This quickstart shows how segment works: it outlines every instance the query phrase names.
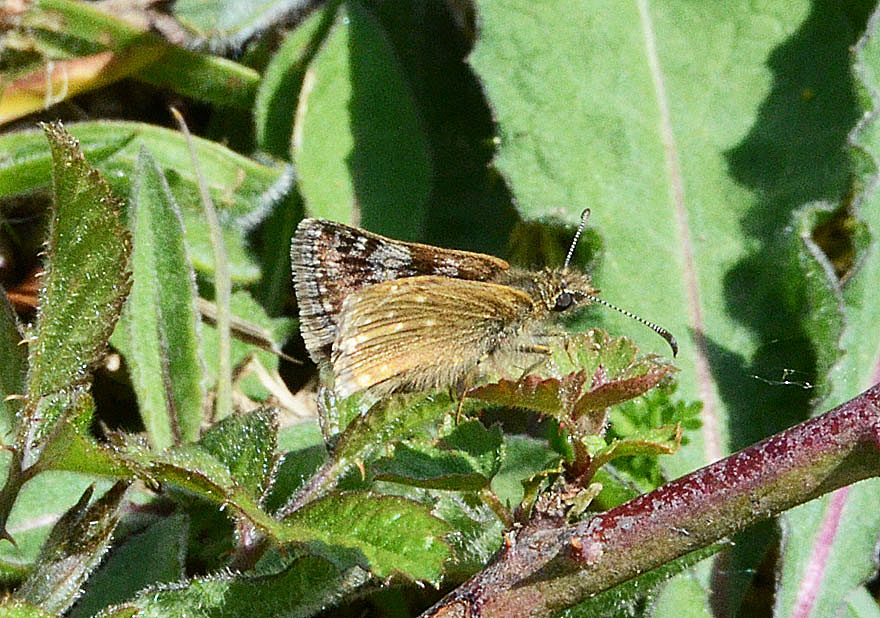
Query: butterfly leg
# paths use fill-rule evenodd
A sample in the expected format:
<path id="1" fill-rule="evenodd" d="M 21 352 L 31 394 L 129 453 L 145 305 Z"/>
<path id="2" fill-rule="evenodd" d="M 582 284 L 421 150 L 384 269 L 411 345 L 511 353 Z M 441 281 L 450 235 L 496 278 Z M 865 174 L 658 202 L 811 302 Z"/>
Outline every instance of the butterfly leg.
<path id="1" fill-rule="evenodd" d="M 551 350 L 549 346 L 541 344 L 527 344 L 518 347 L 516 351 L 521 353 L 528 354 L 538 354 L 542 355 L 547 356 L 551 354 Z"/>
<path id="2" fill-rule="evenodd" d="M 520 353 L 526 354 L 539 355 L 543 357 L 525 368 L 520 376 L 520 380 L 545 363 L 551 352 L 550 347 L 542 344 L 527 344 L 518 347 L 516 351 Z"/>
<path id="3" fill-rule="evenodd" d="M 494 357 L 490 354 L 485 354 L 473 368 L 463 374 L 461 377 L 450 389 L 452 397 L 458 399 L 458 405 L 455 419 L 456 425 L 460 422 L 463 411 L 463 407 L 469 391 L 480 379 L 483 375 L 480 366 L 486 362 L 492 362 L 494 365 Z"/>

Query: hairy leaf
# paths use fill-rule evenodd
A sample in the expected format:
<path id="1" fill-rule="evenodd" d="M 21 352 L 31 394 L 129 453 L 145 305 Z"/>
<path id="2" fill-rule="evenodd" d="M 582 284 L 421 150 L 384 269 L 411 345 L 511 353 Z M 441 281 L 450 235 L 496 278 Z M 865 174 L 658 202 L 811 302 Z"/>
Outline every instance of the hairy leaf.
<path id="1" fill-rule="evenodd" d="M 186 252 L 181 215 L 162 173 L 149 153 L 144 148 L 139 155 L 132 205 L 129 210 L 129 222 L 134 244 L 132 260 L 133 283 L 124 318 L 129 340 L 125 353 L 142 417 L 152 444 L 160 450 L 178 442 L 193 442 L 198 438 L 204 407 L 203 371 L 199 351 L 199 321 L 194 273 Z"/>
<path id="2" fill-rule="evenodd" d="M 361 493 L 331 494 L 304 507 L 285 520 L 286 524 L 313 537 L 305 543 L 314 552 L 324 556 L 343 568 L 351 564 L 357 564 L 384 578 L 396 573 L 438 585 L 442 576 L 444 562 L 451 556 L 450 547 L 442 538 L 451 531 L 448 525 L 428 512 L 423 506 L 402 498 Z"/>

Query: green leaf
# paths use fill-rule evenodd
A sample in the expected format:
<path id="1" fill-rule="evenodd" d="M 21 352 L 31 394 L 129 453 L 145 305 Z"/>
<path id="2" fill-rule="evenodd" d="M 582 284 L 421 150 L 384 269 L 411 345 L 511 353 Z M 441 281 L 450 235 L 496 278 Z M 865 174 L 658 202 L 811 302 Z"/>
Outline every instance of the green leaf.
<path id="1" fill-rule="evenodd" d="M 136 618 L 138 612 L 137 608 L 133 607 L 130 605 L 125 605 L 121 606 L 112 606 L 103 611 L 99 614 L 100 618 Z"/>
<path id="2" fill-rule="evenodd" d="M 880 480 L 870 479 L 794 509 L 783 517 L 783 541 L 774 610 L 776 616 L 789 616 L 798 608 L 815 616 L 836 614 L 848 594 L 876 574 L 876 544 L 880 534 L 880 521 L 864 515 L 880 511 Z M 854 211 L 846 214 L 857 220 L 848 224 L 854 228 L 853 269 L 838 292 L 843 308 L 843 331 L 838 342 L 844 353 L 827 374 L 822 373 L 821 393 L 831 393 L 816 413 L 850 399 L 876 381 L 876 369 L 880 364 L 880 339 L 870 335 L 880 321 L 880 292 L 876 283 L 880 278 L 880 196 L 875 186 L 878 170 L 876 163 L 880 148 L 880 135 L 874 114 L 880 104 L 877 89 L 880 84 L 880 46 L 875 13 L 855 51 L 855 74 L 865 114 L 871 117 L 854 135 L 852 156 L 862 163 L 854 182 L 857 190 L 866 191 L 854 200 Z M 823 254 L 815 260 L 831 270 Z M 828 319 L 823 312 L 815 311 L 815 320 Z M 836 351 L 837 342 L 827 347 Z M 836 288 L 833 274 L 828 277 Z"/>
<path id="3" fill-rule="evenodd" d="M 213 43 L 212 47 L 225 46 L 237 48 L 260 32 L 271 26 L 286 14 L 302 10 L 302 0 L 180 0 L 174 4 L 172 13 L 185 27 L 193 31 L 198 38 L 208 39 Z"/>
<path id="4" fill-rule="evenodd" d="M 252 104 L 259 76 L 254 70 L 221 57 L 199 53 L 170 42 L 163 37 L 147 30 L 146 23 L 136 27 L 124 16 L 101 10 L 89 4 L 70 0 L 43 0 L 30 5 L 19 21 L 21 27 L 15 34 L 44 52 L 44 60 L 61 60 L 109 50 L 114 54 L 115 63 L 110 63 L 109 69 L 100 72 L 89 86 L 95 88 L 108 82 L 105 73 L 109 72 L 117 79 L 127 75 L 162 88 L 171 90 L 187 97 L 225 107 L 249 108 Z M 32 107 L 31 112 L 46 107 L 42 91 L 39 97 L 31 97 L 42 101 L 41 105 Z M 67 93 L 71 97 L 78 89 L 70 88 Z"/>
<path id="5" fill-rule="evenodd" d="M 117 196 L 129 197 L 140 148 L 146 147 L 153 155 L 165 175 L 173 195 L 183 215 L 186 243 L 193 266 L 200 272 L 211 274 L 214 268 L 210 234 L 202 214 L 197 185 L 185 141 L 179 132 L 143 123 L 103 121 L 72 124 L 67 128 L 80 140 L 87 155 L 97 151 L 103 159 L 94 163 L 108 180 Z M 265 215 L 268 208 L 280 198 L 290 181 L 282 168 L 269 167 L 237 154 L 217 143 L 194 136 L 195 149 L 213 200 L 221 215 L 232 280 L 241 283 L 254 282 L 259 276 L 259 269 L 246 247 L 245 237 L 248 230 Z M 41 133 L 24 131 L 0 136 L 0 150 L 4 157 L 0 170 L 0 198 L 20 195 L 48 185 L 51 178 L 51 160 L 48 149 L 38 143 L 43 139 Z M 23 179 L 19 175 L 21 170 L 28 173 Z"/>
<path id="6" fill-rule="evenodd" d="M 278 410 L 271 408 L 262 408 L 251 412 L 230 416 L 210 428 L 199 442 L 199 446 L 215 457 L 226 466 L 232 476 L 240 486 L 253 495 L 261 497 L 266 490 L 277 463 Z"/>
<path id="7" fill-rule="evenodd" d="M 96 492 L 106 491 L 113 483 L 78 473 L 62 472 L 47 472 L 37 476 L 26 483 L 18 495 L 6 525 L 9 532 L 15 540 L 16 546 L 6 542 L 0 543 L 0 560 L 3 564 L 2 578 L 6 579 L 20 576 L 23 571 L 31 569 L 53 525 L 64 512 L 79 499 L 92 483 L 96 483 Z"/>
<path id="8" fill-rule="evenodd" d="M 286 616 L 292 618 L 307 618 L 336 603 L 341 596 L 366 582 L 369 576 L 358 568 L 341 571 L 332 564 L 318 557 L 306 556 L 296 560 L 287 568 L 279 573 L 257 577 L 218 575 L 197 578 L 191 581 L 144 590 L 132 603 L 140 610 L 137 615 L 142 618 L 164 618 L 169 616 L 202 615 L 214 618 L 235 618 L 248 615 L 261 616 Z"/>
<path id="9" fill-rule="evenodd" d="M 58 614 L 49 613 L 38 606 L 8 596 L 0 601 L 0 612 L 4 618 L 57 618 Z"/>
<path id="10" fill-rule="evenodd" d="M 101 359 L 109 337 L 119 316 L 130 285 L 129 264 L 131 245 L 128 232 L 122 227 L 120 205 L 100 175 L 85 160 L 77 142 L 58 124 L 45 126 L 54 159 L 54 212 L 50 222 L 46 251 L 48 255 L 41 289 L 37 322 L 29 337 L 29 367 L 27 379 L 27 403 L 21 416 L 16 440 L 18 460 L 12 464 L 23 471 L 37 461 L 44 437 L 50 434 L 58 421 L 79 405 L 91 378 L 91 370 Z M 21 480 L 18 475 L 13 475 L 4 490 L 4 500 L 10 504 Z M 87 423 L 91 413 L 91 407 L 83 413 L 82 423 Z"/>
<path id="11" fill-rule="evenodd" d="M 701 428 L 700 413 L 702 406 L 701 402 L 684 402 L 674 396 L 678 385 L 675 382 L 653 389 L 642 397 L 627 402 L 613 408 L 609 416 L 609 434 L 618 437 L 628 437 L 663 425 L 680 424 L 685 431 L 683 443 L 687 440 L 687 433 Z"/>
<path id="12" fill-rule="evenodd" d="M 662 587 L 651 600 L 651 610 L 657 618 L 667 617 L 672 618 L 713 618 L 713 614 L 707 606 L 704 599 L 705 590 L 693 574 L 685 573 L 673 578 Z"/>
<path id="13" fill-rule="evenodd" d="M 88 581 L 84 594 L 70 613 L 73 618 L 85 618 L 93 615 L 109 605 L 123 602 L 135 597 L 137 592 L 160 583 L 178 582 L 184 575 L 184 560 L 188 530 L 188 518 L 184 515 L 178 514 L 159 520 L 143 531 L 126 539 L 120 546 L 114 548 L 108 558 Z"/>
<path id="14" fill-rule="evenodd" d="M 834 616 L 841 618 L 880 618 L 880 607 L 869 591 L 864 587 L 858 587 L 848 596 L 843 606 Z"/>
<path id="15" fill-rule="evenodd" d="M 35 604 L 51 612 L 64 613 L 81 594 L 80 586 L 97 566 L 107 549 L 119 519 L 119 508 L 129 483 L 119 482 L 91 505 L 87 506 L 94 488 L 89 488 L 80 499 L 54 526 L 39 555 L 35 569 L 15 592 L 16 598 Z"/>
<path id="16" fill-rule="evenodd" d="M 290 497 L 294 495 L 328 461 L 328 452 L 323 444 L 317 445 L 287 452 L 280 462 L 270 492 L 265 501 L 265 507 L 269 512 L 274 512 L 283 507 Z"/>
<path id="17" fill-rule="evenodd" d="M 432 513 L 450 525 L 452 529 L 445 539 L 451 547 L 453 558 L 445 564 L 444 585 L 462 582 L 486 566 L 501 544 L 505 525 L 483 498 L 484 491 L 439 491 L 401 484 L 378 481 L 373 484 L 373 490 L 383 494 L 399 496 L 415 501 L 430 509 Z"/>
<path id="18" fill-rule="evenodd" d="M 454 559 L 448 562 L 445 567 L 444 582 L 463 581 L 485 567 L 501 545 L 505 526 L 497 516 L 475 492 L 425 492 L 423 501 L 433 506 L 432 512 L 452 527 L 452 532 L 445 537 L 452 549 Z"/>
<path id="19" fill-rule="evenodd" d="M 281 314 L 290 295 L 291 277 L 291 264 L 289 256 L 290 242 L 298 224 L 302 220 L 304 213 L 303 199 L 294 188 L 288 195 L 276 206 L 260 228 L 259 244 L 261 256 L 261 270 L 262 274 L 259 287 L 254 292 L 255 298 L 265 310 L 268 316 L 276 317 Z"/>
<path id="20" fill-rule="evenodd" d="M 326 463 L 328 456 L 327 450 L 324 444 L 320 428 L 315 422 L 304 422 L 281 429 L 279 436 L 279 446 L 285 453 L 278 465 L 269 495 L 264 500 L 265 508 L 270 512 L 275 512 L 310 478 L 314 475 L 319 468 Z"/>
<path id="21" fill-rule="evenodd" d="M 133 284 L 123 317 L 129 340 L 125 354 L 141 414 L 152 445 L 158 450 L 179 442 L 194 442 L 198 438 L 204 406 L 203 372 L 199 352 L 199 321 L 194 273 L 186 253 L 181 216 L 163 175 L 150 154 L 143 148 L 135 171 L 136 183 L 128 219 L 134 243 L 132 258 Z"/>
<path id="22" fill-rule="evenodd" d="M 289 425 L 280 429 L 278 437 L 279 447 L 283 452 L 319 446 L 323 447 L 324 443 L 320 428 L 316 418 L 311 418 L 305 419 L 298 423 Z"/>
<path id="23" fill-rule="evenodd" d="M 106 182 L 86 161 L 77 141 L 58 124 L 44 126 L 53 156 L 54 206 L 47 242 L 47 258 L 36 327 L 31 337 L 29 350 L 28 398 L 33 404 L 45 395 L 88 381 L 90 369 L 99 361 L 118 318 L 130 286 L 129 263 L 131 240 L 121 221 L 121 204 L 112 194 Z M 55 419 L 43 419 L 44 424 Z"/>
<path id="24" fill-rule="evenodd" d="M 22 341 L 22 334 L 21 327 L 3 288 L 0 285 L 0 356 L 3 360 L 0 364 L 0 444 L 8 445 L 12 443 L 16 424 L 16 415 L 22 406 L 20 401 L 5 399 L 11 395 L 24 395 L 27 367 L 27 348 L 21 345 Z"/>
<path id="25" fill-rule="evenodd" d="M 307 543 L 311 551 L 323 555 L 343 568 L 356 563 L 382 579 L 398 572 L 415 580 L 423 580 L 438 586 L 443 573 L 443 564 L 451 556 L 450 547 L 442 538 L 452 530 L 445 522 L 430 514 L 426 508 L 412 501 L 392 496 L 382 496 L 365 493 L 331 494 L 309 504 L 286 519 L 286 524 L 312 537 Z"/>
<path id="26" fill-rule="evenodd" d="M 529 374 L 517 380 L 505 379 L 468 390 L 468 397 L 512 407 L 524 407 L 564 420 L 576 421 L 592 412 L 599 412 L 603 415 L 606 408 L 634 398 L 646 392 L 674 371 L 674 367 L 663 362 L 657 357 L 637 356 L 638 350 L 630 339 L 622 338 L 612 339 L 602 331 L 593 330 L 556 339 L 549 344 L 551 354 L 543 365 L 529 370 Z"/>
<path id="27" fill-rule="evenodd" d="M 428 393 L 388 398 L 372 407 L 366 414 L 355 417 L 348 425 L 334 448 L 332 465 L 340 473 L 352 466 L 367 462 L 390 441 L 408 438 L 418 429 L 451 413 L 457 408 L 458 404 L 445 392 Z M 358 399 L 356 395 L 346 400 Z"/>
<path id="28" fill-rule="evenodd" d="M 509 508 L 519 504 L 524 496 L 523 481 L 544 470 L 558 464 L 560 458 L 558 454 L 549 447 L 546 440 L 540 440 L 527 436 L 505 436 L 505 457 L 502 467 L 492 480 L 492 487 L 502 501 L 506 503 Z"/>
<path id="29" fill-rule="evenodd" d="M 291 148 L 291 141 L 299 96 L 307 66 L 313 60 L 335 19 L 339 3 L 330 1 L 324 8 L 312 13 L 287 35 L 267 66 L 257 93 L 254 109 L 254 119 L 257 143 L 261 149 L 280 158 L 289 158 Z"/>
<path id="30" fill-rule="evenodd" d="M 13 132 L 0 136 L 1 151 L 0 160 L 0 196 L 6 198 L 50 186 L 52 178 L 52 164 L 51 151 L 47 146 L 43 132 L 35 130 L 29 131 Z M 138 134 L 131 129 L 127 130 L 101 130 L 100 139 L 90 139 L 77 130 L 77 124 L 71 127 L 80 140 L 80 145 L 88 161 L 94 166 L 99 166 L 128 147 Z"/>
<path id="31" fill-rule="evenodd" d="M 414 240 L 418 238 L 426 216 L 433 172 L 428 142 L 419 118 L 414 98 L 381 24 L 360 2 L 353 0 L 339 7 L 334 25 L 306 70 L 294 133 L 292 154 L 309 214 L 349 223 L 359 222 L 365 228 L 397 238 Z"/>
<path id="32" fill-rule="evenodd" d="M 189 444 L 171 448 L 161 453 L 156 453 L 130 439 L 127 443 L 117 445 L 117 454 L 143 478 L 154 483 L 173 484 L 216 504 L 230 506 L 238 514 L 243 516 L 260 529 L 277 539 L 285 534 L 282 526 L 259 507 L 260 497 L 241 485 L 227 466 L 200 444 Z M 244 467 L 245 476 L 251 472 Z M 216 438 L 213 446 L 219 449 Z M 237 465 L 243 462 L 234 461 Z"/>
<path id="33" fill-rule="evenodd" d="M 590 468 L 592 472 L 585 477 L 591 479 L 597 470 L 618 457 L 670 455 L 676 452 L 680 446 L 682 431 L 680 425 L 673 425 L 654 428 L 639 435 L 635 435 L 623 440 L 613 439 L 610 443 L 606 443 L 604 438 L 599 436 L 589 436 L 583 440 L 590 453 Z"/>
<path id="34" fill-rule="evenodd" d="M 459 425 L 441 439 L 437 445 L 423 441 L 413 441 L 394 444 L 390 455 L 376 461 L 372 468 L 377 479 L 426 488 L 461 491 L 482 489 L 488 486 L 501 465 L 503 441 L 500 428 L 487 429 L 478 421 L 474 420 Z"/>
<path id="35" fill-rule="evenodd" d="M 640 492 L 626 479 L 620 475 L 616 465 L 612 464 L 597 471 L 592 480 L 601 485 L 601 491 L 593 500 L 592 505 L 598 510 L 608 510 L 624 503 L 638 496 Z M 652 458 L 655 463 L 656 458 Z"/>
<path id="36" fill-rule="evenodd" d="M 677 425 L 682 427 L 681 444 L 687 444 L 691 434 L 701 427 L 700 417 L 701 403 L 677 400 L 674 396 L 676 384 L 671 383 L 663 387 L 654 388 L 644 396 L 615 407 L 610 411 L 607 437 L 615 439 L 626 439 L 633 438 L 660 427 Z M 613 462 L 613 478 L 596 479 L 603 484 L 603 492 L 595 501 L 609 508 L 625 501 L 624 497 L 636 491 L 647 492 L 657 488 L 668 480 L 660 465 L 665 459 L 654 456 L 636 456 Z"/>
<path id="37" fill-rule="evenodd" d="M 38 471 L 63 470 L 97 475 L 114 476 L 126 478 L 135 474 L 132 468 L 114 449 L 100 444 L 88 433 L 94 411 L 94 402 L 88 392 L 81 390 L 63 394 L 70 396 L 70 400 L 63 400 L 66 415 L 53 426 L 52 431 L 45 436 L 41 447 L 39 461 L 35 464 Z M 43 401 L 51 399 L 47 397 Z"/>

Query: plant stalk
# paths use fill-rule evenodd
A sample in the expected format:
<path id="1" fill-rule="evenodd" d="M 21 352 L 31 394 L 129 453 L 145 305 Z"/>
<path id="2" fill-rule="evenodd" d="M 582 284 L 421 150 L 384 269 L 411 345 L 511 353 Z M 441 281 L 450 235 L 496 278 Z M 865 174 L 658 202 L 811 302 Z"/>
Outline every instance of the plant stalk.
<path id="1" fill-rule="evenodd" d="M 539 519 L 512 533 L 491 564 L 424 613 L 424 617 L 468 616 L 548 617 L 652 569 L 725 538 L 761 519 L 770 517 L 836 489 L 880 474 L 880 383 L 854 399 L 825 414 L 798 425 L 597 516 L 574 525 L 565 525 L 564 519 Z"/>

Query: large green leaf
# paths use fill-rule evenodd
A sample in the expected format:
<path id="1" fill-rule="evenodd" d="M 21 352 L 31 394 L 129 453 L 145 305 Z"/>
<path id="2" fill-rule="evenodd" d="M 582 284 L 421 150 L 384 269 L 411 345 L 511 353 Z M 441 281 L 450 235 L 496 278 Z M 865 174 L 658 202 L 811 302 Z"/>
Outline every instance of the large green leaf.
<path id="1" fill-rule="evenodd" d="M 417 239 L 425 218 L 432 177 L 432 167 L 428 143 L 404 75 L 379 21 L 356 0 L 351 0 L 338 9 L 335 24 L 308 66 L 302 89 L 293 137 L 293 156 L 307 209 L 313 215 L 350 223 L 357 222 L 369 229 L 404 239 Z"/>
<path id="2" fill-rule="evenodd" d="M 846 187 L 848 165 L 838 149 L 857 115 L 845 98 L 828 111 L 830 103 L 807 97 L 793 84 L 774 84 L 764 62 L 804 22 L 811 4 L 778 2 L 756 18 L 749 2 L 709 4 L 684 8 L 674 3 L 540 3 L 510 1 L 480 3 L 481 37 L 470 60 L 484 84 L 498 120 L 500 143 L 496 162 L 509 181 L 525 218 L 557 216 L 574 224 L 584 206 L 592 206 L 592 222 L 605 239 L 606 253 L 597 277 L 604 296 L 663 324 L 680 337 L 681 397 L 705 400 L 703 437 L 694 441 L 668 469 L 678 474 L 726 453 L 743 439 L 731 431 L 731 413 L 748 401 L 751 416 L 768 415 L 776 389 L 753 378 L 778 379 L 782 367 L 802 369 L 794 354 L 803 352 L 794 338 L 801 326 L 772 288 L 778 268 L 753 272 L 755 260 L 779 253 L 773 246 L 792 209 L 811 197 L 840 194 Z M 615 332 L 629 331 L 648 349 L 663 353 L 662 344 L 633 324 L 603 313 Z M 846 56 L 839 54 L 802 68 L 810 84 L 832 70 L 845 71 Z M 806 49 L 791 47 L 776 54 L 777 71 L 792 69 Z M 852 36 L 842 15 L 831 13 L 834 40 L 844 42 Z M 787 119 L 801 128 L 785 135 L 770 124 L 769 113 L 777 123 Z M 848 82 L 838 77 L 824 86 L 846 97 Z M 783 177 L 767 167 L 771 160 L 791 167 Z M 760 356 L 777 354 L 775 362 L 762 367 Z M 778 109 L 789 93 L 793 96 L 791 109 Z M 795 389 L 786 389 L 782 401 L 790 404 Z M 764 98 L 765 114 L 756 115 Z M 765 143 L 763 157 L 754 150 Z M 808 38 L 801 46 L 819 43 Z"/>
<path id="3" fill-rule="evenodd" d="M 125 354 L 142 417 L 152 444 L 160 450 L 178 442 L 193 442 L 198 439 L 204 405 L 203 371 L 199 351 L 199 321 L 194 272 L 187 256 L 181 216 L 161 171 L 146 150 L 142 150 L 136 168 L 136 185 L 129 213 L 129 222 L 134 244 L 132 259 L 133 285 L 127 304 L 124 321 L 129 339 Z"/>
<path id="4" fill-rule="evenodd" d="M 785 515 L 783 547 L 774 616 L 814 616 L 835 615 L 844 610 L 846 596 L 876 573 L 876 547 L 880 534 L 880 519 L 865 514 L 880 512 L 880 481 L 871 479 L 802 506 Z M 876 336 L 880 314 L 880 196 L 874 185 L 879 171 L 876 163 L 880 150 L 880 133 L 875 115 L 880 101 L 877 90 L 880 85 L 880 46 L 876 12 L 855 53 L 855 75 L 859 82 L 861 102 L 869 119 L 854 134 L 854 157 L 862 163 L 855 178 L 856 187 L 868 191 L 855 199 L 854 269 L 839 291 L 845 324 L 840 342 L 844 354 L 823 380 L 823 391 L 831 391 L 817 412 L 850 399 L 876 381 L 880 364 L 880 337 Z"/>
<path id="5" fill-rule="evenodd" d="M 687 472 L 807 416 L 818 376 L 834 362 L 840 323 L 832 286 L 810 258 L 793 214 L 807 203 L 847 195 L 854 162 L 842 145 L 861 115 L 848 69 L 849 51 L 864 23 L 867 4 L 843 7 L 835 3 L 779 0 L 763 4 L 759 12 L 747 0 L 721 3 L 632 2 L 532 2 L 506 0 L 478 2 L 481 33 L 471 58 L 498 121 L 497 167 L 508 180 L 524 219 L 555 217 L 574 225 L 583 207 L 592 208 L 591 223 L 604 239 L 604 253 L 594 277 L 604 297 L 670 329 L 679 339 L 679 397 L 703 400 L 702 427 L 675 457 L 665 458 L 664 469 L 673 477 Z M 608 311 L 595 311 L 586 318 L 607 325 L 610 332 L 632 334 L 643 350 L 665 353 L 661 342 L 636 324 Z M 739 564 L 720 577 L 730 580 L 714 603 L 735 609 L 751 564 Z"/>

